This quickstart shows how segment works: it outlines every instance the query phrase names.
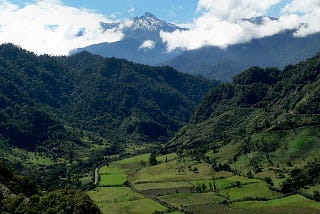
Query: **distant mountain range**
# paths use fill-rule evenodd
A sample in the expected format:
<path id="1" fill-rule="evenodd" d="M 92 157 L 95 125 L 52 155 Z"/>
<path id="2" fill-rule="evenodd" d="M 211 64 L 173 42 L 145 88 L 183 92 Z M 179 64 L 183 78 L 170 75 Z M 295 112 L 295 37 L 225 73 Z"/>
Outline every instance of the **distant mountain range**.
<path id="1" fill-rule="evenodd" d="M 176 30 L 189 30 L 166 22 L 157 18 L 152 13 L 145 13 L 144 16 L 132 18 L 129 23 L 125 24 L 120 22 L 112 23 L 101 23 L 102 30 L 115 29 L 119 29 L 124 33 L 125 37 L 120 41 L 112 43 L 102 43 L 93 45 L 75 50 L 73 53 L 77 53 L 85 50 L 91 53 L 97 54 L 106 57 L 112 57 L 121 58 L 140 63 L 150 65 L 157 65 L 162 64 L 168 60 L 182 53 L 182 51 L 168 52 L 166 46 L 162 41 L 160 35 L 160 31 L 172 32 Z"/>
<path id="2" fill-rule="evenodd" d="M 317 54 L 320 50 L 320 34 L 316 34 L 305 37 L 293 37 L 293 31 L 287 31 L 282 33 L 259 39 L 255 39 L 248 43 L 229 46 L 227 49 L 221 49 L 217 47 L 205 47 L 197 50 L 187 51 L 165 63 L 179 70 L 192 74 L 198 74 L 209 78 L 226 81 L 230 81 L 232 77 L 240 72 L 253 66 L 268 67 L 283 67 L 290 64 L 294 64 L 313 56 Z"/>
<path id="3" fill-rule="evenodd" d="M 293 31 L 288 31 L 259 39 L 255 39 L 248 43 L 233 45 L 225 49 L 210 46 L 190 51 L 186 51 L 180 50 L 172 52 L 167 52 L 166 44 L 162 42 L 160 35 L 160 31 L 172 32 L 176 30 L 189 30 L 166 22 L 157 18 L 150 13 L 145 13 L 144 16 L 134 18 L 126 24 L 118 22 L 116 23 L 101 23 L 101 27 L 105 30 L 112 29 L 121 29 L 125 36 L 122 40 L 117 42 L 96 44 L 73 51 L 76 53 L 85 50 L 102 56 L 122 58 L 139 63 L 151 65 L 169 65 L 182 72 L 204 76 L 208 78 L 226 81 L 230 81 L 233 76 L 248 68 L 253 66 L 270 67 L 283 67 L 289 64 L 294 64 L 313 56 L 320 51 L 320 34 L 316 34 L 301 38 L 293 36 Z M 246 20 L 260 26 L 266 18 L 276 21 L 276 18 L 270 17 L 254 17 Z"/>

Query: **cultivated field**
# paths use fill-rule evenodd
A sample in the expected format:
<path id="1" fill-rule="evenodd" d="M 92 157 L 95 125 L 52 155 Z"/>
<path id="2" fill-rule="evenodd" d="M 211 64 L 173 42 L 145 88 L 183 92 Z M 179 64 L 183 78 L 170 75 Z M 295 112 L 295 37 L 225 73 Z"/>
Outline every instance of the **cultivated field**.
<path id="1" fill-rule="evenodd" d="M 158 164 L 154 166 L 149 166 L 149 154 L 140 155 L 114 162 L 100 169 L 100 178 L 99 187 L 92 191 L 88 192 L 89 196 L 95 201 L 104 213 L 153 213 L 157 211 L 168 213 L 181 213 L 185 212 L 202 213 L 258 213 L 320 213 L 320 207 L 319 203 L 308 199 L 300 195 L 285 196 L 284 194 L 270 189 L 268 184 L 261 177 L 253 178 L 249 178 L 224 171 L 217 172 L 212 169 L 211 165 L 203 162 L 194 160 L 190 157 L 180 158 L 174 153 L 157 157 Z M 219 151 L 222 154 L 226 151 Z"/>

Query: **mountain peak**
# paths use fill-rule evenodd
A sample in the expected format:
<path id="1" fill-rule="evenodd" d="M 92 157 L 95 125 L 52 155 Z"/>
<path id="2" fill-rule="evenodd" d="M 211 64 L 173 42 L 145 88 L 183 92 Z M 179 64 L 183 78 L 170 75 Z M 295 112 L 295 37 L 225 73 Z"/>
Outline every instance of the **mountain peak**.
<path id="1" fill-rule="evenodd" d="M 133 21 L 133 25 L 130 27 L 134 30 L 153 31 L 158 31 L 162 30 L 171 32 L 175 30 L 188 30 L 186 29 L 180 28 L 174 24 L 168 23 L 165 21 L 158 18 L 153 14 L 149 12 L 147 12 L 142 16 L 138 17 L 134 17 L 132 21 Z"/>
<path id="2" fill-rule="evenodd" d="M 155 15 L 149 12 L 145 12 L 144 16 L 139 17 L 142 18 L 144 18 L 142 17 L 149 18 L 158 19 Z"/>
<path id="3" fill-rule="evenodd" d="M 246 19 L 242 19 L 242 21 L 248 21 L 252 23 L 257 25 L 261 25 L 266 21 L 268 20 L 273 21 L 278 20 L 278 18 L 267 16 L 257 16 L 259 17 L 254 17 Z"/>

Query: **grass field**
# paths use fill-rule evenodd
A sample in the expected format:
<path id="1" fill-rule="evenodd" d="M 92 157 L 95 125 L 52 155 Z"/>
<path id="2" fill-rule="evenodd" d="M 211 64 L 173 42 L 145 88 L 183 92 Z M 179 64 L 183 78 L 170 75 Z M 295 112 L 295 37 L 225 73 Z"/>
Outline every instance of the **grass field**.
<path id="1" fill-rule="evenodd" d="M 155 167 L 148 164 L 150 154 L 145 154 L 110 163 L 109 166 L 102 167 L 99 172 L 101 177 L 100 186 L 93 191 L 88 192 L 91 199 L 95 201 L 101 210 L 105 213 L 153 213 L 156 211 L 167 211 L 168 208 L 146 197 L 154 197 L 177 208 L 196 213 L 304 213 L 320 213 L 320 207 L 319 203 L 308 199 L 300 195 L 295 195 L 287 197 L 278 192 L 270 190 L 268 184 L 261 179 L 265 177 L 270 177 L 277 182 L 281 182 L 281 179 L 276 179 L 272 169 L 259 174 L 259 179 L 254 178 L 250 179 L 246 177 L 235 175 L 230 172 L 217 172 L 213 170 L 210 164 L 195 161 L 191 158 L 179 158 L 173 153 L 168 155 L 157 157 L 158 163 Z M 128 187 L 101 187 L 104 186 L 120 186 L 128 179 L 131 184 L 139 193 L 135 193 Z M 313 192 L 315 188 L 311 187 L 304 192 Z M 215 185 L 217 191 L 211 193 L 213 184 Z M 195 187 L 205 186 L 205 190 L 200 190 Z M 221 154 L 226 151 L 220 150 Z M 223 204 L 229 202 L 232 204 Z"/>
<path id="2" fill-rule="evenodd" d="M 171 161 L 167 163 L 158 164 L 158 165 L 142 169 L 133 176 L 132 177 L 133 182 L 142 182 L 165 181 L 187 181 L 203 179 L 210 179 L 213 177 L 220 177 L 229 176 L 233 174 L 229 172 L 216 172 L 212 169 L 211 165 L 204 163 L 197 163 L 193 161 L 180 162 L 176 161 Z"/>
<path id="3" fill-rule="evenodd" d="M 164 182 L 148 183 L 136 184 L 134 185 L 137 190 L 139 191 L 151 189 L 160 189 L 173 188 L 177 188 L 192 187 L 192 184 L 189 182 L 181 181 L 183 182 Z"/>
<path id="4" fill-rule="evenodd" d="M 110 166 L 105 166 L 101 168 L 100 168 L 99 172 L 100 176 L 100 179 L 99 186 L 120 186 L 124 184 L 127 180 L 127 174 L 123 173 L 124 171 L 123 169 Z"/>
<path id="5" fill-rule="evenodd" d="M 218 196 L 211 192 L 209 193 L 181 193 L 163 196 L 159 197 L 162 200 L 167 202 L 168 203 L 172 204 L 177 207 L 183 207 L 193 205 L 205 204 L 212 203 L 217 203 L 221 202 L 225 200 L 223 197 Z"/>
<path id="6" fill-rule="evenodd" d="M 225 189 L 224 189 L 218 192 L 227 198 L 230 198 L 230 200 L 252 200 L 256 198 L 259 199 L 271 199 L 278 198 L 284 196 L 281 193 L 270 190 L 265 182 L 261 181 L 259 182 L 253 183 L 238 187 Z"/>
<path id="7" fill-rule="evenodd" d="M 120 186 L 124 184 L 127 180 L 127 175 L 125 174 L 120 173 L 116 173 L 114 174 L 105 174 L 101 175 L 100 179 L 99 186 Z"/>
<path id="8" fill-rule="evenodd" d="M 246 184 L 261 182 L 261 180 L 255 179 L 250 179 L 239 176 L 232 176 L 230 177 L 229 177 L 221 179 L 200 180 L 195 181 L 191 181 L 191 183 L 195 186 L 204 184 L 208 187 L 210 183 L 215 183 L 216 186 L 218 190 L 221 190 L 234 187 L 240 185 L 238 186 L 242 186 Z"/>
<path id="9" fill-rule="evenodd" d="M 152 213 L 155 211 L 166 211 L 167 208 L 150 199 L 146 198 L 142 195 L 132 192 L 130 188 L 126 187 L 99 187 L 94 190 L 87 192 L 90 198 L 96 203 L 103 213 L 113 214 L 130 213 Z"/>
<path id="10" fill-rule="evenodd" d="M 238 202 L 232 203 L 231 207 L 236 208 L 250 209 L 259 210 L 265 210 L 263 211 L 269 210 L 273 212 L 280 211 L 278 212 L 287 213 L 320 213 L 320 203 L 310 200 L 300 195 L 292 195 L 292 196 L 266 201 L 252 201 Z"/>

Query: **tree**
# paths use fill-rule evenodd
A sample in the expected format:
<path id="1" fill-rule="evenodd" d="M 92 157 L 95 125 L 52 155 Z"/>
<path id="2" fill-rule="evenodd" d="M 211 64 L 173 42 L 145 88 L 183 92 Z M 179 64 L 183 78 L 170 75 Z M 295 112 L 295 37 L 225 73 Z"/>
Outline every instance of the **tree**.
<path id="1" fill-rule="evenodd" d="M 149 159 L 149 164 L 152 166 L 157 165 L 158 161 L 157 163 L 156 154 L 153 150 L 153 152 L 151 152 Z"/>

